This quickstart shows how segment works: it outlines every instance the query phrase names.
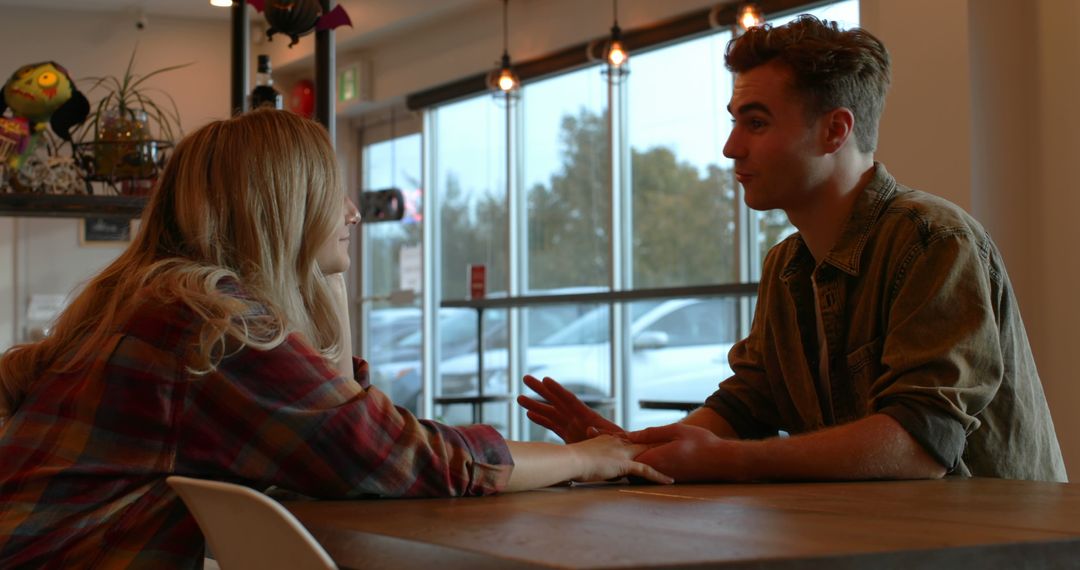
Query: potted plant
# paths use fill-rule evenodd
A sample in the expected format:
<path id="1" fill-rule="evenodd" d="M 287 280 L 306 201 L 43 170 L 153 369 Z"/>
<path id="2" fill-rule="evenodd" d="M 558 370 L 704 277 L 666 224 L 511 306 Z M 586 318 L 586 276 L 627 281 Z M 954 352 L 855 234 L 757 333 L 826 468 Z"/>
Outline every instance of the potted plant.
<path id="1" fill-rule="evenodd" d="M 191 65 L 187 64 L 167 66 L 142 75 L 134 73 L 135 48 L 122 76 L 105 76 L 87 78 L 93 82 L 87 93 L 104 90 L 104 95 L 92 108 L 91 113 L 80 132 L 80 139 L 90 143 L 93 149 L 92 168 L 94 177 L 109 180 L 139 180 L 153 177 L 156 172 L 160 147 L 169 145 L 181 134 L 179 113 L 175 101 L 167 92 L 146 86 L 147 80 L 164 73 Z M 164 97 L 164 101 L 154 98 L 151 94 Z"/>

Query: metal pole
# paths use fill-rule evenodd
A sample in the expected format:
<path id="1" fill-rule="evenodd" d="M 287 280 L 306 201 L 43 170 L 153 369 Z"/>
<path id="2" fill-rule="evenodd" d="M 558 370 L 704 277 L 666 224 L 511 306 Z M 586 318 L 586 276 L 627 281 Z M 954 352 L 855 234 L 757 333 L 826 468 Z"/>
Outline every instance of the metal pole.
<path id="1" fill-rule="evenodd" d="M 231 73 L 231 99 L 230 110 L 233 116 L 247 111 L 246 102 L 249 90 L 250 62 L 249 48 L 250 44 L 250 20 L 246 0 L 234 0 L 232 7 L 232 50 Z"/>
<path id="2" fill-rule="evenodd" d="M 484 337 L 483 326 L 483 307 L 477 307 L 476 311 L 478 320 L 477 331 L 477 358 L 478 380 L 478 408 L 474 409 L 477 413 L 475 423 L 483 423 L 484 387 L 484 362 L 483 355 L 484 351 L 483 342 Z"/>
<path id="3" fill-rule="evenodd" d="M 316 68 L 315 80 L 316 88 L 316 119 L 327 129 L 331 142 L 336 145 L 335 110 L 335 63 L 334 30 L 317 30 L 315 50 Z M 333 6 L 333 0 L 320 0 L 324 14 L 329 13 Z"/>

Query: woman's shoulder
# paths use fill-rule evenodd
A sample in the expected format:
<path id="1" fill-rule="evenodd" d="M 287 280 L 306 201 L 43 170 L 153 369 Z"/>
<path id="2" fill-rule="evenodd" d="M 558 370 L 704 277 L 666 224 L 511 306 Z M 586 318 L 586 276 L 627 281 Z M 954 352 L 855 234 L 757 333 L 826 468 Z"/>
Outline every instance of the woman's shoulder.
<path id="1" fill-rule="evenodd" d="M 138 337 L 144 340 L 166 343 L 181 343 L 191 336 L 200 334 L 207 322 L 220 319 L 229 320 L 243 320 L 271 316 L 271 312 L 266 305 L 256 298 L 235 278 L 227 277 L 219 281 L 212 289 L 205 291 L 187 291 L 165 288 L 158 284 L 151 283 L 138 290 L 132 297 L 126 318 L 120 323 L 118 332 Z"/>

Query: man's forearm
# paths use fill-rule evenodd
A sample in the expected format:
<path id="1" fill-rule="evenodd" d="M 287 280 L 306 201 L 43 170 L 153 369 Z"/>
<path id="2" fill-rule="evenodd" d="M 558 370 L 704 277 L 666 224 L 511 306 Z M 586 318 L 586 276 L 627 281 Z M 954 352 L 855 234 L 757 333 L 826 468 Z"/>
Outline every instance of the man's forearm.
<path id="1" fill-rule="evenodd" d="M 741 441 L 736 443 L 748 480 L 844 480 L 941 478 L 947 470 L 927 453 L 923 447 L 894 419 L 884 414 L 875 414 L 851 423 L 797 436 L 756 441 Z"/>

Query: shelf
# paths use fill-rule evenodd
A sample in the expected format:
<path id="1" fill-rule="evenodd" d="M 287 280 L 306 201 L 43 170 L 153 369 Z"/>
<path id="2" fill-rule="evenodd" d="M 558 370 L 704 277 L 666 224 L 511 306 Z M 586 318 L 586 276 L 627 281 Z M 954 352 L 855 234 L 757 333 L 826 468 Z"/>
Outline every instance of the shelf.
<path id="1" fill-rule="evenodd" d="M 0 216 L 70 218 L 105 217 L 119 217 L 138 218 L 149 199 L 145 196 L 60 195 L 21 193 L 0 194 Z"/>

